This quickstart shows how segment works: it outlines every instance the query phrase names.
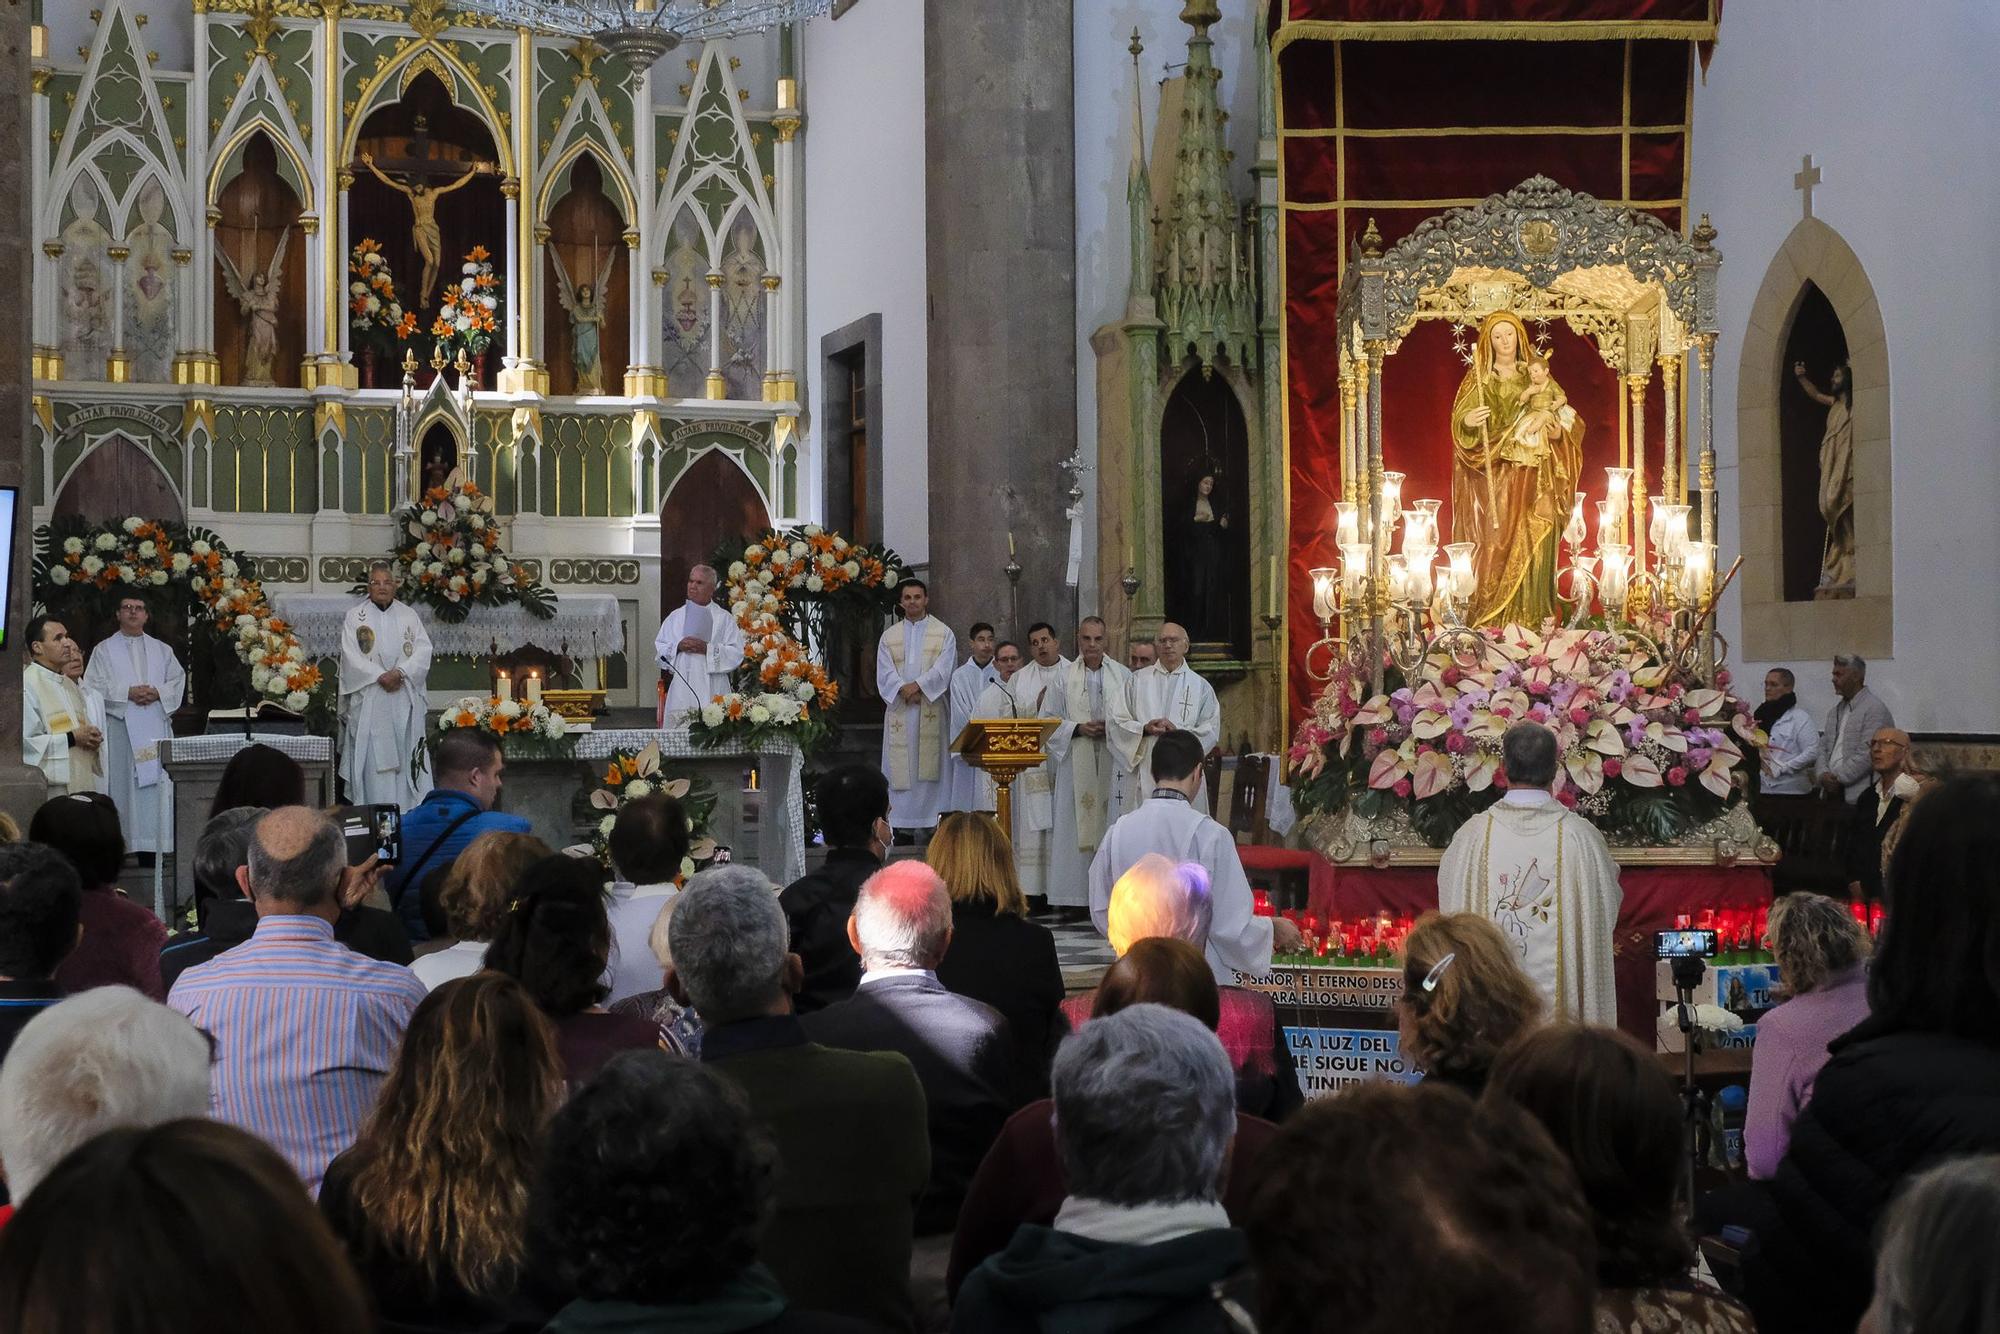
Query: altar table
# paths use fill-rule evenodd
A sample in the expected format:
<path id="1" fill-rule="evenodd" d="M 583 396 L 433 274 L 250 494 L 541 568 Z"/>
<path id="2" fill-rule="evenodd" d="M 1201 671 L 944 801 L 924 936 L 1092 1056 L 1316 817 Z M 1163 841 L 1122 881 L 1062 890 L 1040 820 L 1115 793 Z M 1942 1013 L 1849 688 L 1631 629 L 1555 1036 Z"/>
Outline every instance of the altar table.
<path id="1" fill-rule="evenodd" d="M 1768 867 L 1626 867 L 1620 870 L 1624 896 L 1614 935 L 1614 963 L 1620 1027 L 1642 1040 L 1649 1049 L 1654 1045 L 1656 1020 L 1654 932 L 1671 928 L 1677 915 L 1709 907 L 1750 908 L 1771 903 L 1771 873 Z M 1385 911 L 1396 917 L 1414 917 L 1438 907 L 1436 869 L 1336 866 L 1314 852 L 1309 870 L 1309 912 L 1325 920 L 1348 920 Z"/>
<path id="2" fill-rule="evenodd" d="M 256 743 L 278 750 L 298 762 L 305 772 L 308 804 L 329 807 L 334 800 L 333 743 L 330 737 L 258 731 L 246 735 L 239 731 L 167 739 L 161 746 L 161 764 L 173 783 L 174 883 L 172 895 L 165 894 L 162 882 L 166 857 L 155 858 L 155 911 L 169 921 L 194 897 L 193 867 L 196 848 L 224 769 L 237 752 Z"/>
<path id="3" fill-rule="evenodd" d="M 610 657 L 626 648 L 617 600 L 604 594 L 564 594 L 557 597 L 553 618 L 537 618 L 517 602 L 500 606 L 475 606 L 462 622 L 441 622 L 427 605 L 413 608 L 431 639 L 434 655 L 486 657 L 496 642 L 503 653 L 530 643 L 553 652 L 564 647 L 573 658 Z M 345 616 L 361 598 L 353 594 L 282 594 L 271 597 L 274 614 L 287 621 L 308 653 L 315 658 L 337 657 L 340 651 L 339 638 Z"/>
<path id="4" fill-rule="evenodd" d="M 639 752 L 652 743 L 659 744 L 663 778 L 704 778 L 718 798 L 709 821 L 709 835 L 731 847 L 733 861 L 756 866 L 780 888 L 804 875 L 804 810 L 801 754 L 794 743 L 779 738 L 749 748 L 738 742 L 707 749 L 693 745 L 684 727 L 663 730 L 615 729 L 579 732 L 571 758 L 508 759 L 501 808 L 530 819 L 534 833 L 552 846 L 561 847 L 589 837 L 589 829 L 572 815 L 577 794 L 598 788 L 603 762 L 617 751 Z M 742 781 L 744 770 L 754 763 L 758 769 L 762 804 L 751 829 L 751 807 L 758 794 L 746 794 Z M 607 813 L 592 809 L 592 823 Z"/>

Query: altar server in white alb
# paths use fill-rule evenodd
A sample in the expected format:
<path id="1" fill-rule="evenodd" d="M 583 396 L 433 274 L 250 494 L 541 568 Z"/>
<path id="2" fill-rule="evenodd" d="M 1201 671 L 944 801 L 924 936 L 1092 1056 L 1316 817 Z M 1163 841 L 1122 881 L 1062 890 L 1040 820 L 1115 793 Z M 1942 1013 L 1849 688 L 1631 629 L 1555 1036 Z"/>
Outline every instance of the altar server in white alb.
<path id="1" fill-rule="evenodd" d="M 160 759 L 160 743 L 172 736 L 170 716 L 184 701 L 186 675 L 169 645 L 144 633 L 150 614 L 144 597 L 128 594 L 117 603 L 117 631 L 96 645 L 91 654 L 82 684 L 104 698 L 106 716 L 104 758 L 106 789 L 118 811 L 128 849 L 135 852 L 172 851 L 172 787 Z"/>
<path id="2" fill-rule="evenodd" d="M 1053 904 L 1081 907 L 1087 903 L 1089 865 L 1110 821 L 1115 759 L 1107 736 L 1110 703 L 1127 697 L 1132 673 L 1106 656 L 1107 632 L 1104 620 L 1093 616 L 1080 621 L 1077 632 L 1078 657 L 1066 667 L 1063 682 L 1063 718 L 1072 727 L 1066 752 L 1057 770 L 1055 799 L 1062 814 L 1050 850 L 1049 877 Z"/>
<path id="3" fill-rule="evenodd" d="M 1439 873 L 1439 908 L 1443 913 L 1472 912 L 1491 919 L 1517 950 L 1524 970 L 1542 992 L 1554 1021 L 1611 1026 L 1618 1021 L 1613 966 L 1614 934 L 1622 899 L 1618 868 L 1601 834 L 1588 820 L 1564 807 L 1552 793 L 1559 766 L 1555 733 L 1535 722 L 1512 725 L 1502 737 L 1502 767 L 1510 786 L 1499 802 L 1462 824 L 1445 851 Z"/>
<path id="4" fill-rule="evenodd" d="M 1212 686 L 1186 663 L 1190 637 L 1181 625 L 1166 621 L 1153 638 L 1158 659 L 1151 665 L 1132 673 L 1129 689 L 1107 716 L 1109 738 L 1118 761 L 1118 813 L 1130 812 L 1146 799 L 1150 755 L 1157 738 L 1172 730 L 1187 730 L 1201 742 L 1204 756 L 1219 744 L 1221 727 L 1219 703 Z M 1197 786 L 1194 799 L 1206 810 L 1205 787 Z"/>
<path id="5" fill-rule="evenodd" d="M 951 738 L 955 739 L 968 721 L 975 716 L 973 708 L 981 693 L 999 675 L 995 660 L 997 644 L 995 628 L 987 622 L 975 622 L 968 631 L 970 657 L 953 672 L 950 687 L 950 713 L 948 728 Z M 942 809 L 949 811 L 968 811 L 991 808 L 978 805 L 981 795 L 979 773 L 954 752 L 947 762 L 947 788 Z"/>
<path id="6" fill-rule="evenodd" d="M 1059 791 L 1061 774 L 1076 727 L 1067 718 L 1064 692 L 1070 661 L 1063 656 L 1052 624 L 1037 621 L 1029 630 L 1030 659 L 1010 682 L 1021 716 L 1051 718 L 1059 724 L 1041 743 L 1046 761 L 1021 773 L 1014 785 L 1012 812 L 1017 874 L 1025 895 L 1053 906 L 1081 910 L 1087 905 L 1087 888 L 1082 878 L 1059 885 L 1051 875 L 1053 846 L 1075 841 L 1073 802 L 1062 801 Z"/>
<path id="7" fill-rule="evenodd" d="M 62 672 L 67 656 L 78 652 L 63 623 L 49 617 L 34 617 L 24 628 L 30 658 L 25 668 L 23 701 L 24 763 L 43 772 L 50 795 L 104 790 L 102 762 L 103 727 L 92 721 L 84 690 Z"/>
<path id="8" fill-rule="evenodd" d="M 1174 864 L 1197 862 L 1208 873 L 1210 897 L 1205 955 L 1219 984 L 1236 984 L 1239 974 L 1268 973 L 1274 951 L 1298 948 L 1299 929 L 1286 919 L 1255 915 L 1253 894 L 1229 831 L 1193 806 L 1205 745 L 1190 732 L 1172 729 L 1158 737 L 1149 759 L 1151 785 L 1148 798 L 1110 827 L 1096 853 L 1089 874 L 1089 912 L 1096 930 L 1110 938 L 1112 886 L 1147 854 L 1158 854 Z"/>
<path id="9" fill-rule="evenodd" d="M 950 681 L 957 664 L 955 635 L 942 621 L 928 614 L 928 586 L 914 578 L 905 578 L 896 588 L 902 619 L 885 630 L 879 642 L 876 667 L 878 692 L 885 705 L 882 766 L 891 787 L 890 824 L 897 829 L 934 829 L 945 798 L 946 760 L 952 735 L 947 731 Z"/>
<path id="10" fill-rule="evenodd" d="M 729 676 L 743 661 L 744 635 L 731 610 L 713 600 L 720 579 L 712 566 L 696 565 L 690 569 L 686 582 L 686 602 L 663 619 L 655 643 L 658 664 L 670 673 L 663 714 L 663 726 L 684 726 L 688 715 L 730 689 Z"/>
<path id="11" fill-rule="evenodd" d="M 345 615 L 341 637 L 340 690 L 342 713 L 340 774 L 350 804 L 391 803 L 405 810 L 413 808 L 432 785 L 428 768 L 413 779 L 411 757 L 424 736 L 427 676 L 433 652 L 429 637 L 414 609 L 395 600 L 397 583 L 393 566 L 379 561 L 369 569 L 368 597 Z"/>

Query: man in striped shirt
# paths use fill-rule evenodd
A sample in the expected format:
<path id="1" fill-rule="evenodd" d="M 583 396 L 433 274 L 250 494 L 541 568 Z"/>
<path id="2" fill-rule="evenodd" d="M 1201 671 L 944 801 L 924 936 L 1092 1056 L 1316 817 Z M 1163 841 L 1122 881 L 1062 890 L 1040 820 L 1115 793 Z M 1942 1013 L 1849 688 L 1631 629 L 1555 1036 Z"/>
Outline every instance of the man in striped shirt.
<path id="1" fill-rule="evenodd" d="M 328 1162 L 353 1144 L 368 1114 L 424 987 L 407 969 L 360 956 L 333 939 L 345 858 L 344 840 L 332 820 L 305 807 L 283 807 L 267 814 L 255 825 L 247 865 L 236 872 L 259 917 L 251 939 L 180 975 L 167 1002 L 216 1039 L 213 1115 L 261 1136 L 283 1154 L 316 1195 Z"/>

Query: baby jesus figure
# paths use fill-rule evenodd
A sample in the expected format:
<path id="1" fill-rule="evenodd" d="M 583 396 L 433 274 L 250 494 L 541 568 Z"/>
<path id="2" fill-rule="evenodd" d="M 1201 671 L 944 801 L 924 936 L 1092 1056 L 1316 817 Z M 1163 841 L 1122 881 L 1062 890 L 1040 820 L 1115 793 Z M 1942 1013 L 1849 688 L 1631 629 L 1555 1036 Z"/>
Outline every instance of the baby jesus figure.
<path id="1" fill-rule="evenodd" d="M 1503 457 L 1513 455 L 1516 462 L 1535 462 L 1547 451 L 1550 428 L 1559 424 L 1560 416 L 1568 407 L 1566 394 L 1553 379 L 1548 364 L 1548 356 L 1528 358 L 1525 368 L 1528 384 L 1521 400 L 1521 410 L 1503 446 Z M 1516 447 L 1510 451 L 1504 448 L 1510 444 Z"/>

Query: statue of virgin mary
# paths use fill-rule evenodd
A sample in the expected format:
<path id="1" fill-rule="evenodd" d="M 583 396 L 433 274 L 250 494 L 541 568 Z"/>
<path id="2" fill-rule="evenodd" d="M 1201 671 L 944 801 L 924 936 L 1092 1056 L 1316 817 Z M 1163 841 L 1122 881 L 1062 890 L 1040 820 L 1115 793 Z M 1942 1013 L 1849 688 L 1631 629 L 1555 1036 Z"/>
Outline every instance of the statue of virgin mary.
<path id="1" fill-rule="evenodd" d="M 1561 531 L 1566 523 L 1580 469 L 1584 425 L 1551 374 L 1546 359 L 1536 355 L 1520 317 L 1500 310 L 1482 321 L 1472 361 L 1456 393 L 1451 412 L 1454 458 L 1451 497 L 1453 539 L 1478 543 L 1474 559 L 1477 582 L 1470 618 L 1475 625 L 1516 623 L 1531 626 L 1557 613 L 1555 593 Z"/>

